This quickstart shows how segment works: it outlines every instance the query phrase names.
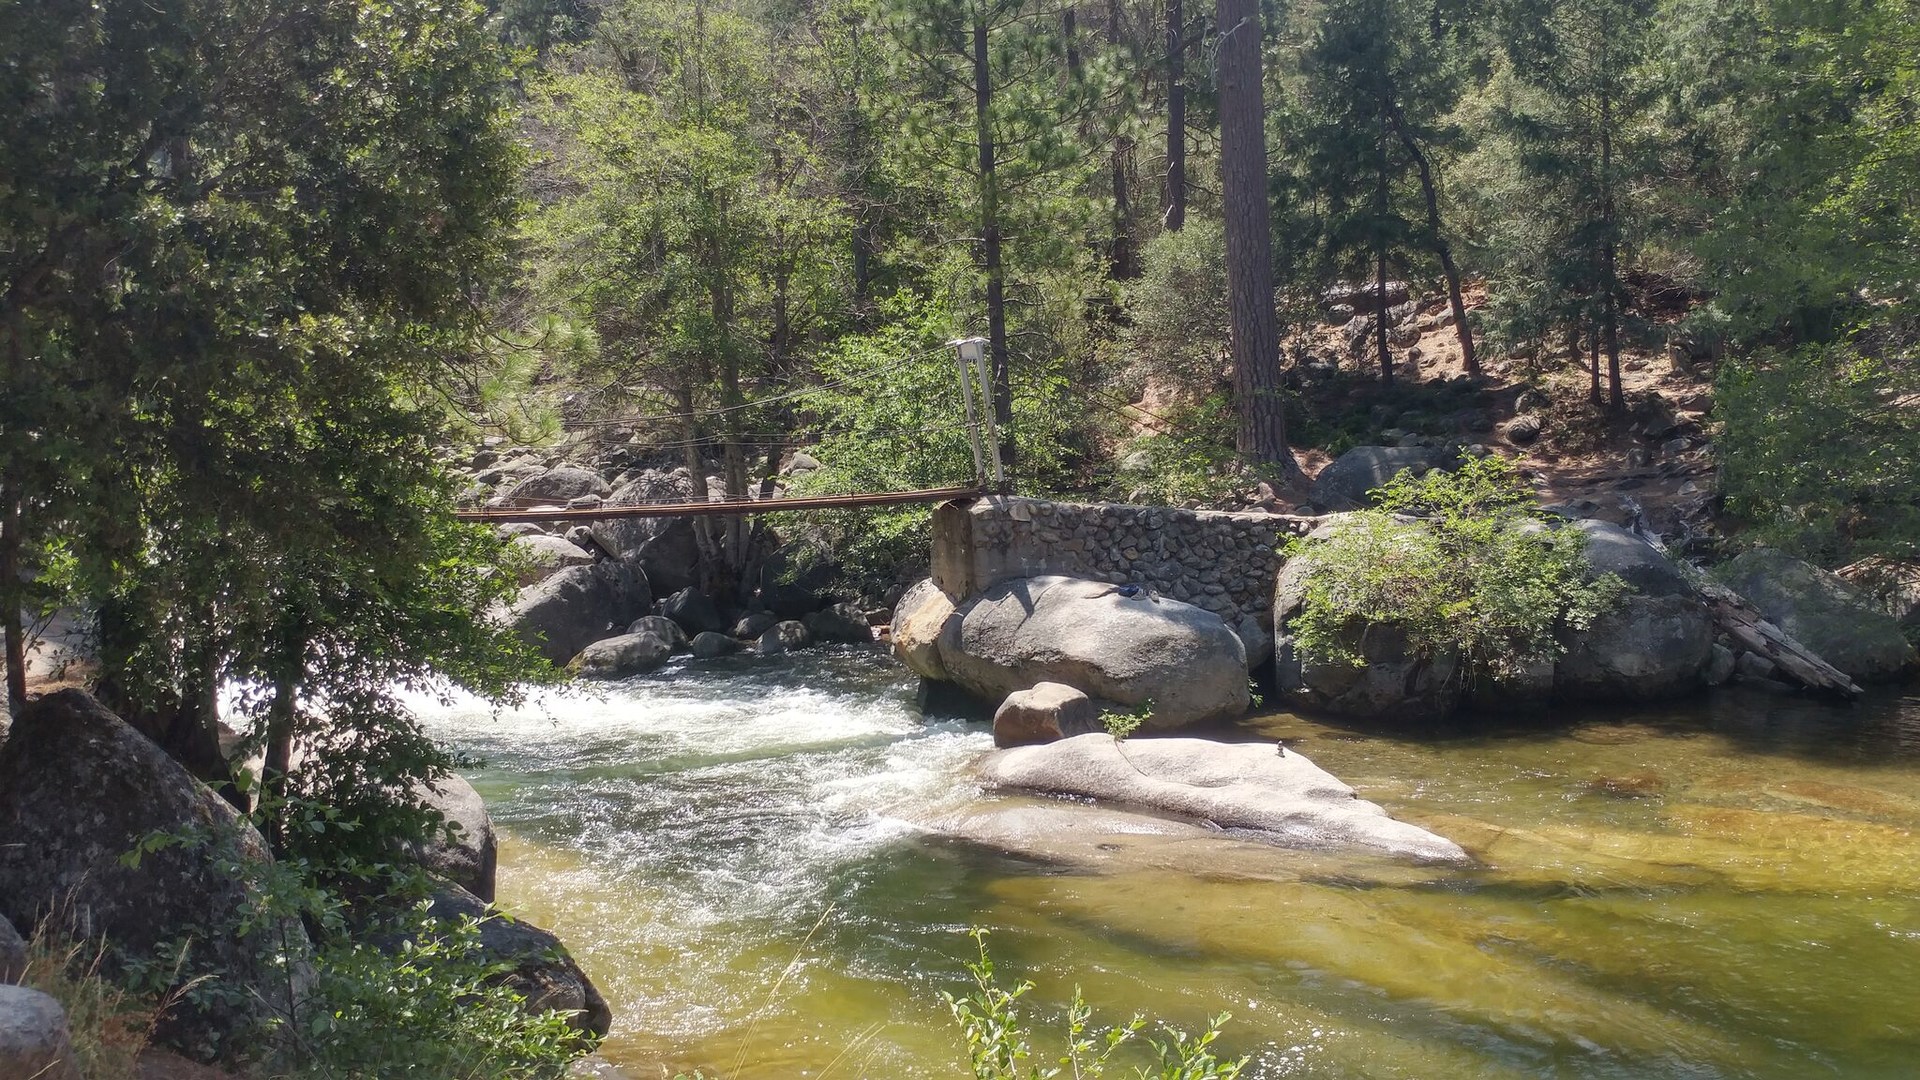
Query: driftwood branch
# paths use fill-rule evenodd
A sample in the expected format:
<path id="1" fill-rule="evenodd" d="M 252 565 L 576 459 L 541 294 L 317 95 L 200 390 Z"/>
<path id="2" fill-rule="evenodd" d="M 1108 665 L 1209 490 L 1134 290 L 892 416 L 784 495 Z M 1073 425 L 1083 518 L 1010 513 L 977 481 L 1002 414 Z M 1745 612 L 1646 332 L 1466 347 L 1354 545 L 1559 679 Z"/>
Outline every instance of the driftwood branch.
<path id="1" fill-rule="evenodd" d="M 1850 677 L 1827 662 L 1768 620 L 1750 603 L 1731 590 L 1715 584 L 1701 586 L 1701 593 L 1713 615 L 1718 628 L 1746 649 L 1772 662 L 1778 670 L 1808 690 L 1849 699 L 1857 698 L 1864 692 Z"/>

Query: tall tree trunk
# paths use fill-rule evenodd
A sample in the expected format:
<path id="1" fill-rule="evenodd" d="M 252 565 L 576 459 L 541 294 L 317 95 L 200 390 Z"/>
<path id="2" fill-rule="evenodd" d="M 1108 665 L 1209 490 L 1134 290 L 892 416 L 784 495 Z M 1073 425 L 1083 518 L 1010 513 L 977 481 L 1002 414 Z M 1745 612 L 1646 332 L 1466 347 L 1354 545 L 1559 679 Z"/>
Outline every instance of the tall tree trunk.
<path id="1" fill-rule="evenodd" d="M 991 393 L 995 422 L 999 430 L 998 453 L 1009 480 L 1001 485 L 1009 489 L 1011 473 L 1015 463 L 1011 406 L 1010 362 L 1005 315 L 1005 288 L 996 157 L 991 118 L 993 88 L 988 51 L 988 27 L 983 14 L 973 26 L 972 34 L 981 233 L 981 263 L 986 282 L 992 386 Z"/>
<path id="2" fill-rule="evenodd" d="M 1611 70 L 1611 58 L 1607 49 L 1610 27 L 1602 4 L 1602 82 L 1600 98 L 1600 132 L 1602 215 L 1602 287 L 1604 291 L 1602 302 L 1604 343 L 1608 358 L 1609 408 L 1614 414 L 1624 414 L 1626 407 L 1623 390 L 1619 350 L 1619 337 L 1616 211 L 1612 170 L 1612 142 L 1613 96 L 1603 74 Z"/>
<path id="3" fill-rule="evenodd" d="M 1589 398 L 1592 405 L 1597 408 L 1602 405 L 1602 395 L 1599 357 L 1600 353 L 1600 337 L 1597 321 L 1589 324 L 1587 337 L 1588 365 L 1590 380 Z"/>
<path id="4" fill-rule="evenodd" d="M 17 718 L 26 703 L 26 673 L 21 554 L 23 546 L 24 497 L 18 484 L 10 480 L 0 483 L 0 637 L 4 640 L 7 706 L 10 714 Z"/>
<path id="5" fill-rule="evenodd" d="M 689 473 L 690 495 L 693 502 L 707 502 L 711 494 L 700 449 L 701 435 L 695 414 L 691 374 L 687 374 L 672 390 L 681 421 L 682 461 Z M 714 517 L 696 514 L 691 521 L 701 568 L 700 584 L 704 592 L 716 585 L 723 557 L 713 529 Z"/>
<path id="6" fill-rule="evenodd" d="M 1454 317 L 1457 337 L 1460 343 L 1466 374 L 1477 377 L 1481 374 L 1471 330 L 1467 320 L 1459 271 L 1446 238 L 1437 201 L 1437 190 L 1428 158 L 1414 138 L 1397 101 L 1392 104 L 1391 118 L 1403 146 L 1415 164 L 1420 181 L 1428 219 L 1430 244 L 1441 263 L 1448 284 L 1450 308 Z"/>
<path id="7" fill-rule="evenodd" d="M 1112 212 L 1113 235 L 1109 252 L 1109 263 L 1112 276 L 1118 280 L 1129 280 L 1139 276 L 1138 244 L 1134 229 L 1130 185 L 1135 147 L 1133 136 L 1123 131 L 1116 134 L 1111 152 L 1109 165 L 1113 205 Z M 1121 26 L 1122 13 L 1120 0 L 1108 0 L 1107 11 L 1106 43 L 1116 50 L 1122 41 Z"/>
<path id="8" fill-rule="evenodd" d="M 1386 125 L 1388 121 L 1390 97 L 1384 78 L 1380 85 L 1379 121 L 1380 129 L 1376 134 L 1376 180 L 1374 196 L 1375 244 L 1374 258 L 1376 307 L 1375 334 L 1378 359 L 1384 384 L 1393 383 L 1393 368 L 1388 339 L 1387 314 L 1387 239 L 1385 227 L 1390 206 Z"/>
<path id="9" fill-rule="evenodd" d="M 1164 195 L 1163 226 L 1169 233 L 1183 229 L 1186 212 L 1186 150 L 1185 19 L 1182 0 L 1165 0 L 1165 63 L 1167 71 L 1167 114 L 1165 135 L 1167 167 Z"/>
<path id="10" fill-rule="evenodd" d="M 1272 271 L 1271 232 L 1261 70 L 1262 41 L 1259 0 L 1216 0 L 1216 15 L 1221 36 L 1217 52 L 1220 123 L 1220 162 L 1230 308 L 1230 333 L 1237 418 L 1236 446 L 1240 453 L 1258 463 L 1279 465 L 1290 477 L 1300 471 L 1286 444 L 1285 420 L 1278 382 L 1278 340 Z"/>

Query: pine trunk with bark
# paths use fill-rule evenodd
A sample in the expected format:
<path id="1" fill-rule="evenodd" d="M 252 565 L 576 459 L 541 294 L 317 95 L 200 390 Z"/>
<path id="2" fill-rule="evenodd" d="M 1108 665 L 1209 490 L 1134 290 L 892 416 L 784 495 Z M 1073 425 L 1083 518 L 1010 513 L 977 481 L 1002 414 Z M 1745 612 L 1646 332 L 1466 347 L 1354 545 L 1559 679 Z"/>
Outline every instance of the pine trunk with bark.
<path id="1" fill-rule="evenodd" d="M 1262 39 L 1259 0 L 1215 0 L 1220 37 L 1217 54 L 1220 122 L 1220 162 L 1230 308 L 1230 335 L 1237 420 L 1236 448 L 1255 463 L 1280 465 L 1291 477 L 1299 467 L 1288 449 L 1278 367 L 1278 335 L 1271 260 L 1271 234 L 1262 79 Z"/>
<path id="2" fill-rule="evenodd" d="M 1169 233 L 1183 229 L 1187 202 L 1186 179 L 1186 150 L 1185 23 L 1183 0 L 1165 0 L 1165 60 L 1167 83 L 1165 148 L 1167 167 L 1164 193 L 1163 226 Z"/>
<path id="3" fill-rule="evenodd" d="M 1015 462 L 1011 405 L 1010 359 L 1005 320 L 1005 286 L 996 156 L 991 117 L 993 85 L 989 60 L 988 27 L 983 15 L 972 28 L 973 75 L 981 234 L 981 268 L 985 278 L 992 382 L 991 392 L 993 412 L 999 435 L 998 448 L 1001 463 L 1010 479 Z"/>

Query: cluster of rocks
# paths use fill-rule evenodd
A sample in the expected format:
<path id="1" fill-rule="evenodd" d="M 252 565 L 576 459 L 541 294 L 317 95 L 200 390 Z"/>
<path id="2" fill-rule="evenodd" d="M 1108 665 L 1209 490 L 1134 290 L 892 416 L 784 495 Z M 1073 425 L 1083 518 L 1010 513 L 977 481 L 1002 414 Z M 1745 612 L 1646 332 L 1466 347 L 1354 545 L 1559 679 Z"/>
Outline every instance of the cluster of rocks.
<path id="1" fill-rule="evenodd" d="M 522 521 L 500 526 L 520 554 L 520 592 L 506 613 L 525 639 L 551 661 L 589 678 L 620 678 L 656 670 L 678 652 L 711 658 L 747 648 L 768 655 L 819 643 L 866 643 L 873 638 L 869 616 L 830 593 L 834 570 L 830 561 L 766 534 L 752 556 L 760 568 L 743 606 L 727 609 L 699 588 L 701 553 L 693 517 L 607 518 L 576 525 Z M 481 449 L 470 466 L 479 482 L 462 499 L 494 508 L 573 510 L 684 502 L 694 497 L 688 470 L 632 467 L 633 454 L 616 454 L 594 469 L 521 451 L 496 464 L 500 451 Z M 819 463 L 798 453 L 787 466 L 790 473 L 812 471 Z M 719 491 L 718 477 L 710 479 L 710 490 Z"/>
<path id="2" fill-rule="evenodd" d="M 895 612 L 892 630 L 894 653 L 922 678 L 951 683 L 982 701 L 999 704 L 995 739 L 1006 746 L 1088 729 L 1086 696 L 1106 705 L 1144 710 L 1143 723 L 1149 729 L 1169 729 L 1232 718 L 1245 712 L 1250 701 L 1245 644 L 1215 613 L 1141 588 L 1052 575 L 1004 581 L 959 604 L 931 581 L 921 582 L 904 594 Z"/>
<path id="3" fill-rule="evenodd" d="M 201 971 L 215 975 L 219 992 L 182 996 L 156 1023 L 154 1039 L 198 1061 L 216 1061 L 303 1008 L 311 983 L 312 945 L 298 918 L 261 921 L 254 884 L 273 860 L 263 838 L 233 808 L 150 741 L 82 691 L 68 689 L 37 698 L 15 720 L 0 751 L 0 946 L 0 968 L 17 973 L 15 929 L 105 942 L 111 974 L 174 955 L 180 942 L 192 943 L 180 979 Z M 604 1036 L 612 1017 L 605 1001 L 552 933 L 492 911 L 494 852 L 493 829 L 479 798 L 465 782 L 451 776 L 422 794 L 456 826 L 411 853 L 440 878 L 433 900 L 435 914 L 483 918 L 482 951 L 535 1008 L 567 1010 L 580 1030 Z M 61 1076 L 31 1054 L 58 1054 L 63 1023 L 53 1023 L 38 996 L 0 989 L 0 1076 Z M 122 858 L 155 835 L 189 833 L 209 840 L 145 850 L 136 861 Z M 75 812 L 74 793 L 84 793 L 84 812 Z"/>
<path id="4" fill-rule="evenodd" d="M 1385 623 L 1356 628 L 1346 647 L 1364 663 L 1309 653 L 1292 632 L 1314 572 L 1311 544 L 1334 536 L 1350 511 L 1399 471 L 1452 467 L 1454 455 L 1434 447 L 1357 447 L 1323 470 L 1310 495 L 1310 507 L 1341 512 L 1315 516 L 1221 513 L 990 498 L 936 513 L 934 578 L 908 591 L 894 611 L 893 648 L 911 670 L 998 706 L 995 731 L 1001 746 L 1056 739 L 1087 730 L 1086 705 L 1151 706 L 1148 726 L 1171 728 L 1237 715 L 1247 702 L 1243 675 L 1274 657 L 1273 683 L 1290 701 L 1320 711 L 1365 719 L 1428 720 L 1462 709 L 1528 709 L 1550 702 L 1643 702 L 1681 697 L 1734 680 L 1775 687 L 1787 678 L 1767 656 L 1744 649 L 1694 572 L 1629 528 L 1596 519 L 1568 520 L 1556 527 L 1582 531 L 1590 573 L 1617 576 L 1627 587 L 1614 605 L 1582 630 L 1562 629 L 1556 659 L 1495 678 L 1469 669 L 1458 656 L 1416 654 L 1399 628 Z M 1898 617 L 1920 601 L 1890 610 L 1840 577 L 1764 549 L 1724 567 L 1723 578 L 1787 638 L 1859 682 L 1897 677 L 1916 663 Z M 1307 553 L 1288 561 L 1278 541 L 1305 534 Z"/>
<path id="5" fill-rule="evenodd" d="M 1487 678 L 1466 669 L 1457 655 L 1415 655 L 1398 627 L 1385 623 L 1356 628 L 1346 645 L 1363 663 L 1311 654 L 1291 632 L 1315 568 L 1311 552 L 1289 562 L 1276 580 L 1276 685 L 1301 706 L 1345 716 L 1402 721 L 1436 719 L 1465 706 L 1486 709 L 1533 708 L 1552 701 L 1586 704 L 1633 703 L 1682 697 L 1736 680 L 1782 691 L 1794 689 L 1771 659 L 1745 648 L 1725 632 L 1711 597 L 1692 574 L 1640 536 L 1609 522 L 1581 520 L 1564 525 L 1586 533 L 1585 558 L 1593 575 L 1615 574 L 1626 586 L 1623 596 L 1583 630 L 1562 629 L 1557 658 L 1507 678 Z M 1834 575 L 1764 548 L 1744 554 L 1719 571 L 1722 578 L 1797 644 L 1860 683 L 1895 678 L 1913 669 L 1916 657 L 1898 622 Z M 1329 540 L 1341 525 L 1336 516 L 1308 539 Z"/>

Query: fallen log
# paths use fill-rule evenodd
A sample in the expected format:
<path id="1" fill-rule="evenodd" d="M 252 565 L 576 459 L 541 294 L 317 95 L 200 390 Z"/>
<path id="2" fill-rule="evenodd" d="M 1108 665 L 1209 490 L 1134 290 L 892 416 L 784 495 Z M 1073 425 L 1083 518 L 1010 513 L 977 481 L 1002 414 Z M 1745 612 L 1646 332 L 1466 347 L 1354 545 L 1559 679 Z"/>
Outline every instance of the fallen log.
<path id="1" fill-rule="evenodd" d="M 1745 649 L 1771 661 L 1780 672 L 1810 691 L 1852 700 L 1865 692 L 1848 675 L 1827 662 L 1763 616 L 1751 603 L 1724 586 L 1708 583 L 1701 586 L 1700 591 L 1714 617 L 1717 627 Z"/>

